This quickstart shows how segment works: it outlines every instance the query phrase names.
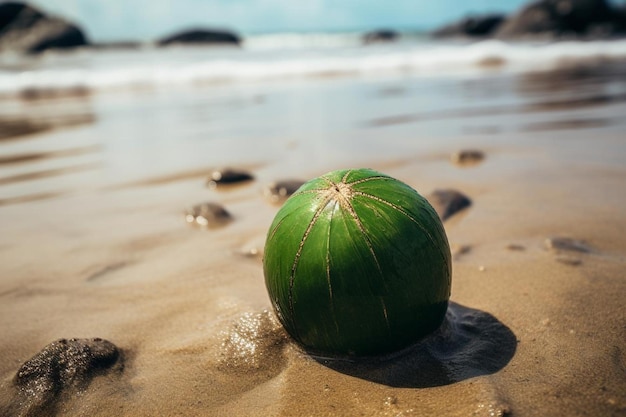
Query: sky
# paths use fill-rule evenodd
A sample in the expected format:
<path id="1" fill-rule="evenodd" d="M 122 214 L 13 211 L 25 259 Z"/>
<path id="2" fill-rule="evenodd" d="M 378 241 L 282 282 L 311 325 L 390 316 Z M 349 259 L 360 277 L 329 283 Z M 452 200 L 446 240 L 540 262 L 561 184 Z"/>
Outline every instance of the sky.
<path id="1" fill-rule="evenodd" d="M 80 25 L 92 41 L 137 40 L 152 40 L 189 27 L 225 28 L 244 34 L 263 32 L 366 30 L 386 28 L 426 30 L 466 15 L 496 11 L 510 12 L 519 8 L 527 0 L 35 0 L 30 2 L 47 12 L 62 16 Z"/>

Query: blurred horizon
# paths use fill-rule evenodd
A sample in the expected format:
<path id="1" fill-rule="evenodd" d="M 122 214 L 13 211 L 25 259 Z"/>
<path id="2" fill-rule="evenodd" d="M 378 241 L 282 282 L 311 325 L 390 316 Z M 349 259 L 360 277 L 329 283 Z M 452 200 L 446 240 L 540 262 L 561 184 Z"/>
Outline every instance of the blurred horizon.
<path id="1" fill-rule="evenodd" d="M 176 2 L 169 0 L 110 0 L 105 3 L 94 0 L 35 0 L 28 2 L 48 13 L 63 17 L 81 26 L 91 40 L 97 42 L 107 41 L 134 40 L 144 41 L 168 35 L 179 30 L 197 26 L 231 30 L 244 35 L 292 32 L 342 32 L 387 29 L 425 31 L 470 14 L 499 13 L 509 13 L 521 7 L 528 0 L 475 0 L 471 2 L 456 0 L 444 0 L 437 2 L 417 2 L 409 0 L 397 0 L 393 6 L 382 0 L 375 0 L 364 3 L 353 0 L 334 2 L 327 0 L 318 0 L 295 4 L 287 0 L 180 0 Z"/>

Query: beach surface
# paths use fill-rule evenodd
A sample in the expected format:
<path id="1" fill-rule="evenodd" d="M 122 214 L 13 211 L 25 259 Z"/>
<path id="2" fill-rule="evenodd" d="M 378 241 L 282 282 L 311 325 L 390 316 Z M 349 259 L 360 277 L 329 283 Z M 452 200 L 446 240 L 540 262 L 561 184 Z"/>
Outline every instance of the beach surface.
<path id="1" fill-rule="evenodd" d="M 337 77 L 126 92 L 121 91 L 2 99 L 0 121 L 0 189 L 0 414 L 8 416 L 224 416 L 427 416 L 626 416 L 626 153 L 626 90 L 624 62 L 607 63 L 509 75 L 489 68 L 479 74 L 435 78 L 405 76 Z M 404 181 L 425 196 L 442 189 L 457 190 L 471 199 L 471 205 L 444 222 L 453 255 L 452 297 L 446 320 L 438 332 L 415 346 L 390 357 L 361 360 L 335 360 L 307 355 L 288 338 L 274 317 L 264 284 L 262 257 L 266 232 L 280 205 L 265 198 L 263 188 L 277 180 L 307 180 L 335 169 L 369 167 Z M 120 349 L 114 364 L 49 388 L 15 383 L 19 367 L 53 341 L 74 338 L 103 338 Z M 187 224 L 185 208 L 206 202 L 221 204 L 233 219 L 214 228 Z M 210 188 L 206 183 L 214 168 L 230 167 L 251 173 L 255 179 L 235 186 Z M 456 151 L 479 150 L 485 158 L 465 166 L 453 161 Z"/>

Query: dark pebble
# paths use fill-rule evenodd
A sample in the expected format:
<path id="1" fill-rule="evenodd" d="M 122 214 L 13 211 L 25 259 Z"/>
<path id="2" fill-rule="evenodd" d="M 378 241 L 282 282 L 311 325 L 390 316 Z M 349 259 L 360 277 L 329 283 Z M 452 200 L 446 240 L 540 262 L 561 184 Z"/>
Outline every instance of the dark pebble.
<path id="1" fill-rule="evenodd" d="M 505 247 L 509 250 L 514 251 L 524 251 L 525 249 L 526 248 L 522 245 L 516 244 L 510 244 Z"/>
<path id="2" fill-rule="evenodd" d="M 188 223 L 203 227 L 212 228 L 222 226 L 226 224 L 232 220 L 232 216 L 230 214 L 222 205 L 216 203 L 208 202 L 206 203 L 199 204 L 187 209 L 185 214 L 185 218 Z"/>
<path id="3" fill-rule="evenodd" d="M 305 181 L 297 180 L 285 180 L 273 182 L 264 187 L 263 192 L 264 197 L 270 202 L 274 204 L 281 204 L 294 193 L 305 183 Z"/>
<path id="4" fill-rule="evenodd" d="M 221 186 L 239 184 L 253 180 L 254 178 L 250 173 L 243 171 L 233 170 L 235 169 L 224 168 L 226 169 L 220 169 L 213 171 L 207 181 L 207 186 L 213 189 L 217 188 Z"/>
<path id="5" fill-rule="evenodd" d="M 111 367 L 117 360 L 119 356 L 119 350 L 114 344 L 106 340 L 98 338 L 91 339 L 61 339 L 51 343 L 22 365 L 15 376 L 15 384 L 21 387 L 34 389 L 38 391 L 57 391 L 74 384 L 84 382 L 93 377 L 96 372 Z"/>
<path id="6" fill-rule="evenodd" d="M 458 191 L 450 189 L 445 189 L 441 190 L 435 190 L 426 198 L 440 217 L 443 222 L 458 212 L 468 207 L 472 204 L 470 198 Z"/>
<path id="7" fill-rule="evenodd" d="M 483 152 L 478 150 L 462 150 L 452 154 L 451 159 L 453 163 L 459 166 L 470 166 L 475 165 L 481 162 L 485 157 Z"/>

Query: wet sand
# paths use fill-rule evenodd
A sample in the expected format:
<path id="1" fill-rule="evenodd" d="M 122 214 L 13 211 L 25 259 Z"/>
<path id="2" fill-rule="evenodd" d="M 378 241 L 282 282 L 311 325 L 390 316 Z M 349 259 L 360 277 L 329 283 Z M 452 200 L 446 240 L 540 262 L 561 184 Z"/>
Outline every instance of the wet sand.
<path id="1" fill-rule="evenodd" d="M 187 415 L 313 416 L 336 415 L 395 416 L 463 416 L 626 415 L 626 277 L 626 197 L 623 193 L 626 155 L 623 78 L 576 75 L 576 83 L 550 91 L 549 75 L 431 82 L 417 79 L 329 80 L 300 84 L 215 88 L 209 95 L 183 91 L 166 94 L 92 97 L 89 106 L 94 115 L 90 124 L 60 128 L 1 143 L 0 183 L 0 412 L 7 415 L 120 416 Z M 311 356 L 294 345 L 275 321 L 264 285 L 261 261 L 265 234 L 278 208 L 263 197 L 263 187 L 275 180 L 312 177 L 344 167 L 370 167 L 396 177 L 426 195 L 437 189 L 456 189 L 471 198 L 471 204 L 444 223 L 452 248 L 463 248 L 454 255 L 451 305 L 442 328 L 423 342 L 389 357 L 363 360 L 336 360 Z M 42 393 L 17 387 L 14 379 L 19 367 L 48 344 L 62 338 L 104 338 L 121 350 L 116 366 L 54 392 Z M 186 224 L 184 207 L 212 201 L 223 205 L 234 218 L 222 227 L 205 229 Z M 204 185 L 213 168 L 228 165 L 251 172 L 255 179 L 238 187 L 210 189 Z M 454 164 L 451 156 L 463 149 L 482 150 L 485 159 L 466 167 Z M 558 237 L 574 239 L 580 247 L 554 244 Z M 587 81 L 594 86 L 590 94 L 580 97 Z M 546 106 L 571 101 L 573 106 Z"/>

